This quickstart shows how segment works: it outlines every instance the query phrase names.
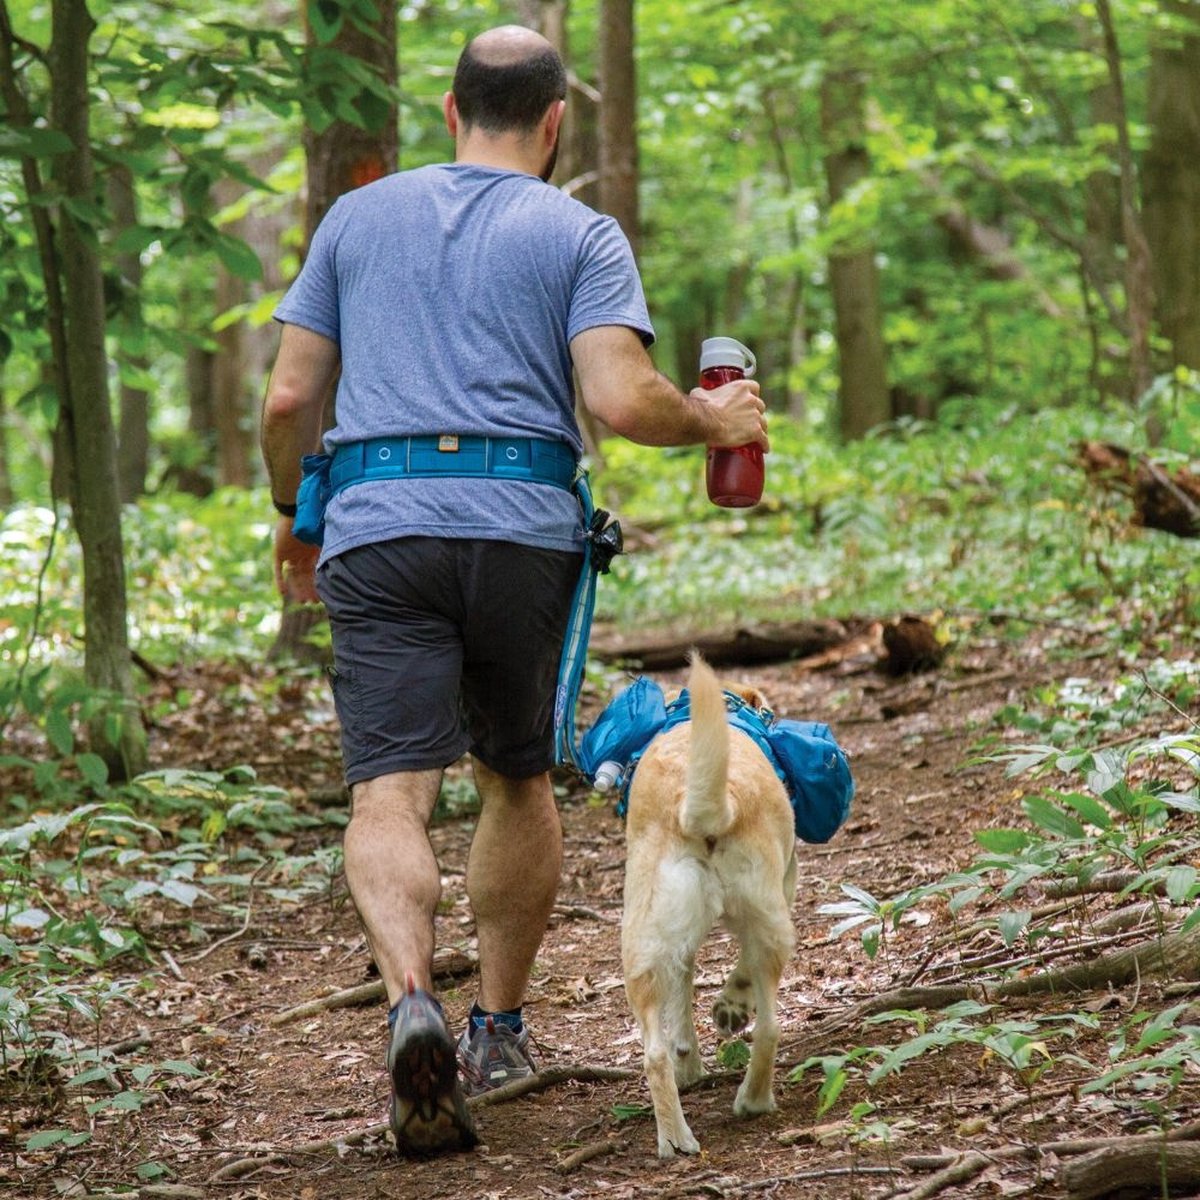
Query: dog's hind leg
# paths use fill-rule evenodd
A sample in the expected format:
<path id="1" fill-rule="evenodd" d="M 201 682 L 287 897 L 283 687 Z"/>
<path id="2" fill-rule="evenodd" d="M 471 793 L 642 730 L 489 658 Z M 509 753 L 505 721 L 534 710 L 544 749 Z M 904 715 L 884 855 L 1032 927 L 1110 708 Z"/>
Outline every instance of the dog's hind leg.
<path id="1" fill-rule="evenodd" d="M 739 956 L 737 964 L 727 977 L 721 992 L 713 1006 L 712 1015 L 714 1023 L 721 1034 L 726 1037 L 731 1037 L 747 1027 L 753 1017 L 755 1009 L 751 973 L 745 964 L 744 957 Z"/>
<path id="2" fill-rule="evenodd" d="M 790 955 L 794 937 L 788 913 L 784 911 L 776 915 L 763 914 L 748 935 L 741 963 L 749 972 L 756 1015 L 750 1060 L 746 1074 L 735 1098 L 734 1111 L 740 1117 L 773 1111 L 776 1107 L 773 1095 L 773 1072 L 780 1036 L 777 1014 L 777 991 L 784 967 Z"/>
<path id="3" fill-rule="evenodd" d="M 643 1044 L 643 1061 L 656 1119 L 658 1151 L 659 1158 L 671 1158 L 677 1151 L 690 1154 L 698 1152 L 700 1147 L 685 1119 L 680 1101 L 669 1043 L 665 1033 L 663 1019 L 664 991 L 661 979 L 656 971 L 648 971 L 638 975 L 626 977 L 626 991 L 631 1008 L 640 1027 Z"/>

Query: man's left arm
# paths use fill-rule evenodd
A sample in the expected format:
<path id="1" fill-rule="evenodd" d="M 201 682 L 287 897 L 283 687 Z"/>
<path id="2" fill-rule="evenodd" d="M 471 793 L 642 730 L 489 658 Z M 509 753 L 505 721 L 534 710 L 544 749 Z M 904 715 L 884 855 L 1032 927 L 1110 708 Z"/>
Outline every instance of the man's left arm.
<path id="1" fill-rule="evenodd" d="M 339 368 L 340 354 L 335 341 L 299 325 L 285 324 L 262 410 L 260 442 L 270 482 L 272 499 L 285 507 L 294 504 L 301 477 L 300 458 L 319 449 L 325 400 Z M 319 549 L 296 540 L 292 532 L 292 517 L 280 515 L 275 532 L 275 577 L 280 593 L 289 603 L 318 603 L 314 575 Z"/>

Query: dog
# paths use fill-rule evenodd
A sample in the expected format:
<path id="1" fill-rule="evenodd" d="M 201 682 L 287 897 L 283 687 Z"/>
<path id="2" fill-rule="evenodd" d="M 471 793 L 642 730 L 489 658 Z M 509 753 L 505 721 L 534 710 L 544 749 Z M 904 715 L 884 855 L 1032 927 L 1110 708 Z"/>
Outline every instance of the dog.
<path id="1" fill-rule="evenodd" d="M 622 931 L 622 958 L 626 995 L 642 1036 L 644 1069 L 653 1102 L 660 1158 L 701 1149 L 684 1116 L 678 1090 L 704 1074 L 693 1016 L 694 961 L 700 944 L 720 918 L 736 938 L 740 955 L 712 1009 L 719 1032 L 728 1037 L 754 1023 L 751 1058 L 732 1107 L 739 1117 L 774 1111 L 773 1074 L 779 1039 L 776 990 L 796 940 L 790 910 L 795 891 L 796 869 L 794 819 L 786 789 L 753 738 L 729 725 L 722 685 L 704 659 L 693 652 L 689 675 L 690 719 L 655 737 L 638 763 L 629 792 L 626 832 L 627 848 Z M 753 706 L 762 707 L 762 697 L 755 691 L 736 689 Z"/>

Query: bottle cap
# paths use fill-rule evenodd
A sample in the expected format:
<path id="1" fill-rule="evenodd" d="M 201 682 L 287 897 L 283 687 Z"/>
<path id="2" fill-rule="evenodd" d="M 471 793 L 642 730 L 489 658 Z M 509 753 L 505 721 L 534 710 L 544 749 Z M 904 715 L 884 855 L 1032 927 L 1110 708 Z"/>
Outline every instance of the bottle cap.
<path id="1" fill-rule="evenodd" d="M 743 369 L 746 377 L 752 377 L 756 368 L 756 357 L 750 350 L 733 337 L 711 337 L 702 341 L 699 370 L 703 371 L 711 367 L 724 366 L 734 366 Z"/>

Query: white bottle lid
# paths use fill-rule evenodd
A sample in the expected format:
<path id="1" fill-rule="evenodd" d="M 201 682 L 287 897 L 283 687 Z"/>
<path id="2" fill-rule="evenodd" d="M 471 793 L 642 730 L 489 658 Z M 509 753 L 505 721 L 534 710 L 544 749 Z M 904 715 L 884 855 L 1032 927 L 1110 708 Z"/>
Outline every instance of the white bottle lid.
<path id="1" fill-rule="evenodd" d="M 706 339 L 702 342 L 700 360 L 700 370 L 703 371 L 711 367 L 724 366 L 733 366 L 742 368 L 746 377 L 752 377 L 756 369 L 756 357 L 750 350 L 734 338 L 720 336 Z"/>

